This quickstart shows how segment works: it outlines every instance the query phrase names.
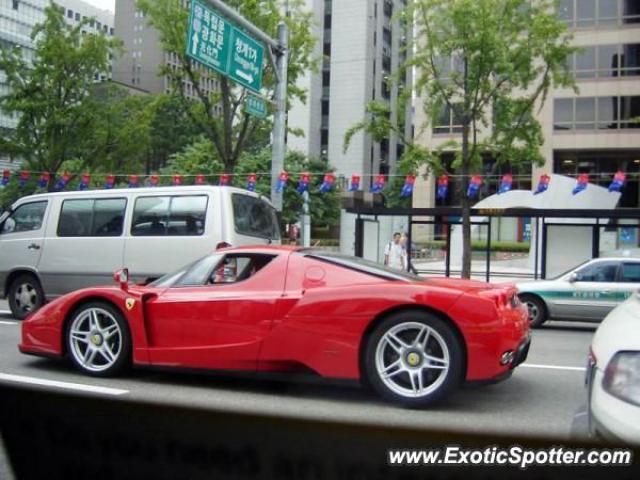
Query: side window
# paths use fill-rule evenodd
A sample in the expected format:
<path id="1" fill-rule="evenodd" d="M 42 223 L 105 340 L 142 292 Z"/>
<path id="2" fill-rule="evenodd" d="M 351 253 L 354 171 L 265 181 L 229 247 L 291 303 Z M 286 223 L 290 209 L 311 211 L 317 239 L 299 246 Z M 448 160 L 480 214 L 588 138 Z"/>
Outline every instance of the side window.
<path id="1" fill-rule="evenodd" d="M 267 265 L 275 256 L 271 255 L 257 254 L 240 255 L 230 254 L 225 256 L 222 260 L 211 273 L 208 284 L 217 284 L 236 283 L 250 278 Z"/>
<path id="2" fill-rule="evenodd" d="M 588 265 L 578 271 L 576 280 L 583 282 L 614 282 L 616 277 L 617 263 L 607 262 L 600 262 L 594 264 Z"/>
<path id="3" fill-rule="evenodd" d="M 197 262 L 185 272 L 173 286 L 200 286 L 206 284 L 213 269 L 220 261 L 222 255 L 210 255 Z"/>
<path id="4" fill-rule="evenodd" d="M 205 228 L 205 221 L 208 197 L 204 195 L 192 196 L 172 196 L 141 197 L 136 200 L 131 231 L 132 236 L 198 236 L 203 235 Z"/>
<path id="5" fill-rule="evenodd" d="M 640 283 L 640 263 L 623 263 L 621 268 L 620 281 L 627 283 Z"/>
<path id="6" fill-rule="evenodd" d="M 126 205 L 126 199 L 83 199 L 81 200 L 65 200 L 62 205 L 57 231 L 58 237 L 112 237 L 121 236 L 123 229 L 123 223 Z"/>
<path id="7" fill-rule="evenodd" d="M 46 201 L 23 204 L 20 206 L 3 222 L 0 234 L 4 234 L 34 231 L 39 230 L 43 224 L 43 220 L 47 205 Z"/>
<path id="8" fill-rule="evenodd" d="M 244 235 L 270 239 L 280 239 L 279 227 L 277 217 L 274 209 L 269 204 L 258 198 L 249 195 L 239 194 L 233 194 L 232 199 L 235 229 L 237 233 Z"/>

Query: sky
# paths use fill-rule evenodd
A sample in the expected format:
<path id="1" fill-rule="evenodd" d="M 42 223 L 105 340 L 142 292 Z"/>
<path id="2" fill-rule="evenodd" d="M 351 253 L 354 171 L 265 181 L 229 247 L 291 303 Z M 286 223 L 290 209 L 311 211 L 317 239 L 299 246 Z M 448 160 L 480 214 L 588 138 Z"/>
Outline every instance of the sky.
<path id="1" fill-rule="evenodd" d="M 109 10 L 112 12 L 116 11 L 115 10 L 115 0 L 83 0 L 87 3 L 95 6 L 105 10 Z"/>

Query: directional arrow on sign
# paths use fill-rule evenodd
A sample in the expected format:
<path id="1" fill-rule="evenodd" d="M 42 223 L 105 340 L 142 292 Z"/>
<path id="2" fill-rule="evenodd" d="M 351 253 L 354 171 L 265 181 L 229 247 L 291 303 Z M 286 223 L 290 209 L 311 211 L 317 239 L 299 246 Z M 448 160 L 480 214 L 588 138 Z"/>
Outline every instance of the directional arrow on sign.
<path id="1" fill-rule="evenodd" d="M 192 49 L 192 53 L 194 56 L 197 52 L 197 49 L 199 40 L 199 36 L 198 36 L 197 32 L 194 32 L 192 39 L 192 45 L 193 45 Z"/>
<path id="2" fill-rule="evenodd" d="M 242 71 L 236 69 L 236 72 L 235 70 L 236 75 L 243 79 L 250 84 L 253 84 L 254 78 L 253 76 Z"/>

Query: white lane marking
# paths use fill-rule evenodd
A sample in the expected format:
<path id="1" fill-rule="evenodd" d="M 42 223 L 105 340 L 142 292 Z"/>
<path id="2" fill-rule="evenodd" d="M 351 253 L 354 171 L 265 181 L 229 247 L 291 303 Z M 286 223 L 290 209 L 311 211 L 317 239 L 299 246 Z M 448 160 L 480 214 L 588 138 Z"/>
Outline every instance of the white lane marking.
<path id="1" fill-rule="evenodd" d="M 0 310 L 0 314 L 5 315 L 11 315 L 12 313 L 11 311 L 7 310 Z"/>
<path id="2" fill-rule="evenodd" d="M 12 321 L 0 321 L 0 324 L 5 325 L 18 325 L 18 322 Z"/>
<path id="3" fill-rule="evenodd" d="M 4 381 L 52 387 L 70 390 L 81 391 L 117 396 L 129 393 L 128 390 L 117 389 L 105 387 L 57 381 L 38 378 L 0 373 L 0 381 Z"/>
<path id="4" fill-rule="evenodd" d="M 585 367 L 563 366 L 550 365 L 534 364 L 525 363 L 520 365 L 522 367 L 532 368 L 545 369 L 559 370 L 574 371 L 585 371 L 586 369 Z"/>

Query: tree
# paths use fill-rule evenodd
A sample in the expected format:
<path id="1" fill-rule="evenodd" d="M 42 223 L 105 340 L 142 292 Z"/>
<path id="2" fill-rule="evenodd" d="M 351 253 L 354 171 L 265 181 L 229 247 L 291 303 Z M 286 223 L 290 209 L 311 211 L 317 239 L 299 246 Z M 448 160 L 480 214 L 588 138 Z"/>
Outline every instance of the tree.
<path id="1" fill-rule="evenodd" d="M 45 8 L 45 20 L 34 27 L 31 35 L 35 45 L 33 60 L 28 61 L 17 46 L 10 50 L 2 47 L 0 54 L 0 70 L 5 72 L 9 93 L 0 97 L 0 107 L 5 113 L 19 116 L 16 129 L 3 131 L 0 141 L 0 151 L 14 158 L 19 158 L 26 162 L 27 168 L 36 171 L 46 171 L 56 175 L 65 161 L 82 156 L 92 158 L 92 147 L 86 143 L 98 119 L 95 100 L 91 95 L 96 79 L 109 70 L 109 54 L 118 50 L 119 42 L 101 34 L 82 35 L 82 31 L 91 19 L 86 19 L 75 26 L 67 25 L 61 8 L 54 5 Z M 55 176 L 53 174 L 48 186 L 50 191 L 54 186 Z"/>
<path id="2" fill-rule="evenodd" d="M 432 127 L 443 113 L 451 112 L 461 127 L 461 137 L 434 148 L 423 146 L 403 136 L 401 131 L 388 120 L 388 106 L 376 103 L 369 106 L 367 118 L 349 130 L 345 136 L 345 150 L 354 133 L 363 130 L 378 140 L 385 138 L 393 129 L 406 146 L 399 168 L 416 173 L 421 166 L 436 174 L 446 171 L 442 156 L 443 151 L 453 151 L 455 155 L 451 167 L 460 177 L 465 188 L 472 174 L 480 169 L 484 155 L 491 155 L 498 165 L 509 165 L 516 168 L 526 163 L 543 164 L 540 148 L 544 140 L 541 127 L 535 116 L 536 110 L 542 107 L 552 86 L 576 87 L 568 63 L 574 50 L 565 24 L 557 18 L 555 0 L 410 0 L 401 14 L 407 24 L 412 26 L 411 56 L 404 67 L 415 68 L 415 94 L 422 100 L 427 119 L 426 124 L 417 126 L 419 130 Z M 463 243 L 462 276 L 469 279 L 471 268 L 470 198 L 462 191 L 462 225 Z"/>
<path id="3" fill-rule="evenodd" d="M 170 78 L 175 92 L 179 94 L 193 121 L 213 144 L 225 172 L 232 174 L 243 151 L 251 147 L 254 138 L 268 122 L 245 113 L 243 105 L 248 92 L 224 76 L 207 70 L 186 57 L 186 44 L 188 12 L 181 0 L 138 0 L 137 5 L 149 18 L 149 24 L 158 30 L 163 49 L 178 59 L 177 66 L 167 65 L 160 72 Z M 228 0 L 227 4 L 236 9 L 245 17 L 272 37 L 276 36 L 278 22 L 285 21 L 289 29 L 288 100 L 298 99 L 306 101 L 306 93 L 296 86 L 297 79 L 305 72 L 315 67 L 317 61 L 311 58 L 315 40 L 311 34 L 312 14 L 303 10 L 303 0 Z M 263 90 L 272 97 L 275 80 L 274 70 L 268 64 L 263 73 Z M 208 95 L 200 86 L 202 77 L 216 78 L 220 87 L 218 92 Z M 192 84 L 198 102 L 186 97 L 183 87 L 186 80 Z M 220 106 L 221 114 L 215 107 Z"/>
<path id="4" fill-rule="evenodd" d="M 325 193 L 319 193 L 319 187 L 325 174 L 332 171 L 327 162 L 320 159 L 310 159 L 300 152 L 288 151 L 285 157 L 285 170 L 291 174 L 283 193 L 283 209 L 282 218 L 285 223 L 296 223 L 301 212 L 303 200 L 301 195 L 297 190 L 299 173 L 306 172 L 312 173 L 309 187 L 309 205 L 312 222 L 314 226 L 334 225 L 339 221 L 340 200 L 335 188 Z M 211 183 L 217 183 L 220 174 L 224 173 L 223 163 L 217 159 L 215 147 L 209 139 L 203 137 L 172 156 L 162 174 L 205 175 L 206 180 Z M 267 146 L 258 151 L 245 151 L 239 158 L 235 174 L 231 179 L 231 184 L 245 189 L 248 175 L 252 173 L 258 173 L 255 191 L 268 197 L 270 193 L 271 150 Z"/>

